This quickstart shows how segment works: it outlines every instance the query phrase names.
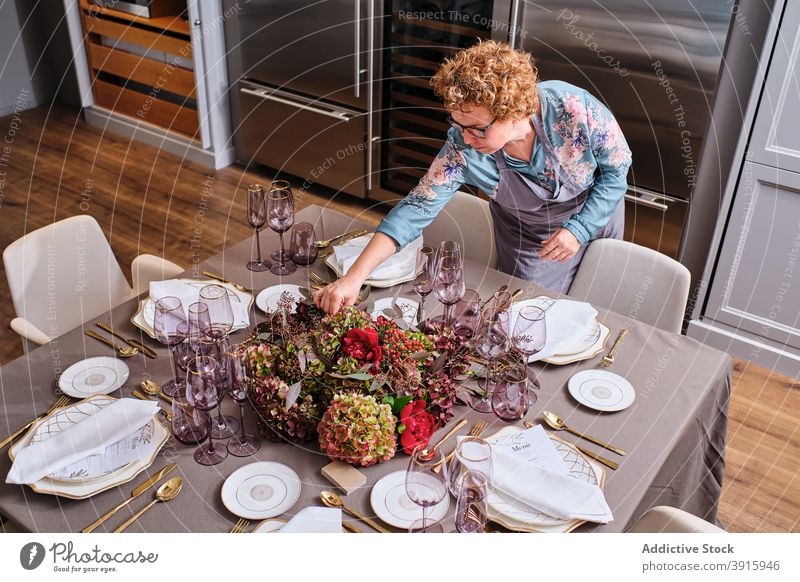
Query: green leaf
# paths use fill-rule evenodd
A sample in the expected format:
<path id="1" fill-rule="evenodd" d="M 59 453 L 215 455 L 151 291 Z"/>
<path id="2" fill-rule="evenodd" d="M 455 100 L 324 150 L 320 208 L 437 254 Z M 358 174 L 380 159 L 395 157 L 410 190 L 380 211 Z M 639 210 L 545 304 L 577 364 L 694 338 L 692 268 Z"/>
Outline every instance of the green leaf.
<path id="1" fill-rule="evenodd" d="M 390 395 L 388 395 L 383 398 L 382 402 L 389 405 L 391 407 L 393 406 L 394 402 L 394 397 Z"/>
<path id="2" fill-rule="evenodd" d="M 398 434 L 402 434 L 406 429 L 406 427 L 404 424 L 400 424 L 399 426 L 398 424 L 397 430 Z"/>
<path id="3" fill-rule="evenodd" d="M 412 400 L 412 396 L 401 396 L 394 399 L 392 406 L 392 411 L 395 416 L 399 415 L 403 408 L 409 404 Z"/>

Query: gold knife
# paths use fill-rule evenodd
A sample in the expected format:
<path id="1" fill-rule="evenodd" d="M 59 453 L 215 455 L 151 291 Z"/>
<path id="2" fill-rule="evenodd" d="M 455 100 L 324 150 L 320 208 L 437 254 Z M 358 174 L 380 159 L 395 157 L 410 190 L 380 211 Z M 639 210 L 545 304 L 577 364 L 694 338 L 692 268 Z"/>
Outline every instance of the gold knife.
<path id="1" fill-rule="evenodd" d="M 82 533 L 90 533 L 112 516 L 119 510 L 127 505 L 132 501 L 152 487 L 177 467 L 176 463 L 171 463 L 163 468 L 155 475 L 148 479 L 133 490 L 130 498 L 115 507 L 96 521 L 82 530 Z"/>
<path id="2" fill-rule="evenodd" d="M 355 526 L 349 523 L 350 522 L 343 521 L 342 524 L 344 529 L 345 529 L 353 533 L 363 533 L 363 531 Z"/>
<path id="3" fill-rule="evenodd" d="M 591 451 L 581 446 L 574 443 L 569 443 L 574 447 L 583 454 L 607 466 L 613 470 L 617 470 L 619 468 L 619 464 L 606 458 L 594 453 Z M 536 425 L 529 421 L 524 421 L 524 425 L 528 428 L 532 428 Z"/>
<path id="4" fill-rule="evenodd" d="M 156 358 L 157 356 L 156 352 L 142 343 L 135 339 L 130 339 L 123 336 L 114 330 L 108 325 L 102 322 L 98 322 L 96 325 L 116 337 L 122 340 L 130 346 L 136 348 L 150 358 Z"/>
<path id="5" fill-rule="evenodd" d="M 467 424 L 467 418 L 463 418 L 431 448 L 435 451 L 438 448 L 447 440 Z"/>
<path id="6" fill-rule="evenodd" d="M 498 290 L 487 299 L 481 307 L 482 312 L 489 304 L 492 300 L 498 297 L 508 289 L 508 285 L 502 285 Z"/>
<path id="7" fill-rule="evenodd" d="M 202 274 L 210 278 L 230 285 L 242 292 L 252 294 L 253 290 L 242 285 L 229 280 L 222 277 L 214 273 L 207 271 L 203 271 Z"/>

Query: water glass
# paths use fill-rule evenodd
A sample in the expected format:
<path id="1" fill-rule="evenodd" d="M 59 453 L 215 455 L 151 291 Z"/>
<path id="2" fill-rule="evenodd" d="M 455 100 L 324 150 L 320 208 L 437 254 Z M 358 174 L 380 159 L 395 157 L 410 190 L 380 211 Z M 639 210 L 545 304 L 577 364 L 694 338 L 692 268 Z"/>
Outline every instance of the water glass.
<path id="1" fill-rule="evenodd" d="M 483 474 L 491 487 L 493 473 L 491 447 L 488 442 L 481 438 L 468 436 L 460 439 L 448 466 L 449 478 L 448 487 L 451 493 L 457 495 L 465 474 L 469 471 Z"/>
<path id="2" fill-rule="evenodd" d="M 316 236 L 312 223 L 302 222 L 294 225 L 292 232 L 291 243 L 292 259 L 296 264 L 304 266 L 310 265 L 316 260 L 318 253 L 318 249 L 316 245 Z"/>
<path id="3" fill-rule="evenodd" d="M 506 374 L 495 384 L 492 396 L 492 409 L 495 415 L 500 419 L 507 422 L 518 422 L 524 418 L 530 406 L 536 402 L 537 396 L 529 387 L 526 373 L 520 377 L 512 374 Z"/>
<path id="4" fill-rule="evenodd" d="M 171 406 L 172 416 L 171 430 L 174 437 L 183 444 L 188 445 L 198 445 L 205 441 L 209 433 L 209 417 L 208 413 L 193 407 L 188 401 L 185 387 L 175 392 Z"/>
<path id="5" fill-rule="evenodd" d="M 475 290 L 467 289 L 461 299 L 455 307 L 454 320 L 454 329 L 457 335 L 467 341 L 473 338 L 477 330 L 480 320 L 480 308 L 481 300 L 479 295 Z"/>
<path id="6" fill-rule="evenodd" d="M 488 496 L 490 488 L 489 482 L 484 474 L 480 472 L 466 471 L 461 480 L 456 496 L 455 524 L 458 532 L 463 533 L 483 533 L 488 519 Z"/>

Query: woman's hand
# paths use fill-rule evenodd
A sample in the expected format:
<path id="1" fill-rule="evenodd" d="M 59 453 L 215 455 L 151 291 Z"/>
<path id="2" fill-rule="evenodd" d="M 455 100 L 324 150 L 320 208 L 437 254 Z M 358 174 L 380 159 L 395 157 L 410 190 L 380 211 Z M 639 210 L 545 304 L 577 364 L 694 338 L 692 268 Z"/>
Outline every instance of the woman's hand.
<path id="1" fill-rule="evenodd" d="M 357 298 L 361 288 L 362 282 L 353 277 L 346 275 L 321 289 L 316 291 L 313 295 L 313 299 L 316 306 L 329 314 L 335 314 L 343 308 L 354 304 Z"/>
<path id="2" fill-rule="evenodd" d="M 560 227 L 547 239 L 542 242 L 542 247 L 539 253 L 540 258 L 547 260 L 551 260 L 563 262 L 570 260 L 580 248 L 580 243 L 574 235 L 566 228 Z"/>

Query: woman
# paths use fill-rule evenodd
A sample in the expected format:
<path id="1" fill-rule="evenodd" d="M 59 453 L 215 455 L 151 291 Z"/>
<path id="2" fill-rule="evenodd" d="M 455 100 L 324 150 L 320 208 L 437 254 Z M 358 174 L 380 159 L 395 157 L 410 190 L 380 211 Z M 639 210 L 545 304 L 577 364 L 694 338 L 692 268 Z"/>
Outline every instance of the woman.
<path id="1" fill-rule="evenodd" d="M 595 238 L 622 238 L 624 226 L 624 196 L 632 155 L 618 125 L 606 107 L 585 90 L 560 81 L 540 82 L 531 55 L 513 50 L 508 44 L 487 40 L 460 52 L 443 64 L 431 81 L 451 117 L 447 141 L 418 185 L 388 214 L 346 276 L 313 295 L 316 304 L 330 314 L 354 303 L 364 279 L 383 261 L 420 235 L 421 231 L 430 224 L 451 197 L 464 183 L 476 186 L 489 195 L 500 270 L 566 294 L 589 241 Z"/>

